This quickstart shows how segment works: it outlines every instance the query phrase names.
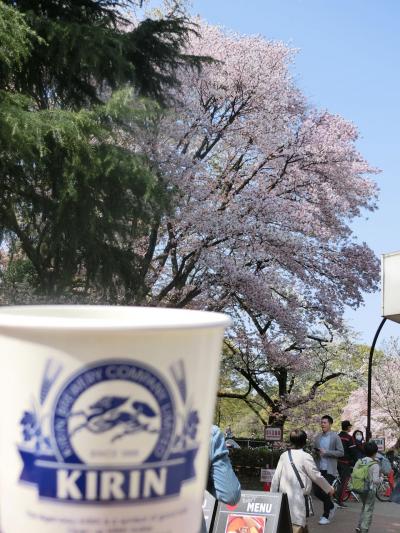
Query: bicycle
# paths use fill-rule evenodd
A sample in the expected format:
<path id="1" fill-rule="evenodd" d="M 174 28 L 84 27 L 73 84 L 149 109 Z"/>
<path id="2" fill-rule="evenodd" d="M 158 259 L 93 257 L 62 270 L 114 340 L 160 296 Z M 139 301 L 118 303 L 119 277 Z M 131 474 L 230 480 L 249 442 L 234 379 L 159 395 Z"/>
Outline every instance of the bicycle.
<path id="1" fill-rule="evenodd" d="M 389 474 L 385 474 L 381 477 L 381 481 L 376 490 L 376 496 L 378 500 L 384 502 L 389 501 L 394 488 L 400 475 L 400 456 L 394 456 L 390 459 L 392 470 Z"/>
<path id="2" fill-rule="evenodd" d="M 384 502 L 386 502 L 390 500 L 391 495 L 393 488 L 390 482 L 389 481 L 387 476 L 383 476 L 380 483 L 377 487 L 376 492 L 376 497 L 379 501 Z"/>
<path id="3" fill-rule="evenodd" d="M 383 475 L 379 484 L 376 489 L 376 498 L 382 502 L 386 502 L 390 500 L 391 494 L 393 490 L 393 486 L 390 482 L 387 475 Z M 350 479 L 350 478 L 346 481 L 346 486 L 343 493 L 342 497 L 342 501 L 345 502 L 351 497 L 359 503 L 360 499 L 358 494 L 348 489 L 347 485 Z M 337 502 L 339 501 L 339 495 L 338 491 L 340 487 L 341 481 L 338 475 L 334 480 L 332 484 L 335 490 L 335 494 L 334 497 Z M 398 465 L 394 466 L 398 466 L 396 474 L 398 474 L 400 469 Z"/>
<path id="4" fill-rule="evenodd" d="M 350 498 L 350 496 L 356 501 L 359 503 L 360 499 L 358 495 L 354 492 L 349 490 L 348 487 L 349 478 L 346 483 L 345 490 L 344 488 L 343 494 L 342 501 L 345 502 Z M 341 483 L 340 477 L 338 476 L 337 476 L 332 483 L 333 488 L 335 489 L 335 493 L 334 497 L 336 501 L 339 501 L 339 493 L 338 493 Z"/>
<path id="5" fill-rule="evenodd" d="M 388 476 L 384 476 L 379 484 L 376 489 L 376 498 L 382 502 L 386 502 L 390 500 L 391 493 L 393 489 L 387 477 Z M 346 487 L 343 493 L 342 501 L 344 502 L 348 501 L 350 497 L 359 503 L 360 499 L 358 494 L 350 490 Z M 332 484 L 335 490 L 335 495 L 334 497 L 336 501 L 339 501 L 339 496 L 338 491 L 341 482 L 339 477 L 336 477 Z"/>

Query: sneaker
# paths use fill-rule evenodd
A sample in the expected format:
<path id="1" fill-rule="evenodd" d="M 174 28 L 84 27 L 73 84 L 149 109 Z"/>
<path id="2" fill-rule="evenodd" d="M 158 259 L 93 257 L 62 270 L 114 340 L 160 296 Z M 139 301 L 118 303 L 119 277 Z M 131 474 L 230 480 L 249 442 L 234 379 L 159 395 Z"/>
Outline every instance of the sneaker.
<path id="1" fill-rule="evenodd" d="M 321 525 L 325 525 L 330 524 L 330 520 L 327 518 L 323 516 L 322 516 L 319 521 L 318 523 Z"/>
<path id="2" fill-rule="evenodd" d="M 333 518 L 335 514 L 338 507 L 339 506 L 335 503 L 332 505 L 334 505 L 333 508 L 330 510 L 329 517 L 330 522 Z"/>
<path id="3" fill-rule="evenodd" d="M 355 531 L 358 533 L 362 532 L 361 531 L 361 528 L 360 527 L 356 527 Z"/>

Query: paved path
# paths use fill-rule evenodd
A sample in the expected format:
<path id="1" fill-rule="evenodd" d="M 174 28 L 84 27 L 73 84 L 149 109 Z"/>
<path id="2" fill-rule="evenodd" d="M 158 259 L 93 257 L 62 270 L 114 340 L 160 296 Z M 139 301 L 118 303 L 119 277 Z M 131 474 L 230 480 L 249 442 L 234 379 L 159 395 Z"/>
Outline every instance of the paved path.
<path id="1" fill-rule="evenodd" d="M 310 533 L 354 533 L 358 522 L 361 505 L 355 502 L 347 502 L 349 506 L 345 509 L 337 509 L 335 516 L 331 523 L 324 526 L 317 524 L 322 512 L 322 504 L 314 496 L 313 500 L 316 515 L 309 519 Z M 380 502 L 376 500 L 372 524 L 369 533 L 400 533 L 400 504 L 385 502 Z"/>

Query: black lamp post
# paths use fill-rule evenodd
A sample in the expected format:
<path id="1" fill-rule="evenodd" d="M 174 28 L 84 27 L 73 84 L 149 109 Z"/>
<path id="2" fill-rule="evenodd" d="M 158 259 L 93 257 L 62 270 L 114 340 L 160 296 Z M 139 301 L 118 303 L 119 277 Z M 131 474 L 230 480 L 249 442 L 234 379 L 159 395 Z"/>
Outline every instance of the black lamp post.
<path id="1" fill-rule="evenodd" d="M 371 347 L 369 356 L 368 371 L 368 385 L 367 408 L 367 415 L 366 438 L 368 442 L 371 437 L 371 411 L 372 389 L 372 369 L 373 357 L 376 343 L 382 328 L 387 319 L 388 318 L 383 318 L 375 334 Z"/>

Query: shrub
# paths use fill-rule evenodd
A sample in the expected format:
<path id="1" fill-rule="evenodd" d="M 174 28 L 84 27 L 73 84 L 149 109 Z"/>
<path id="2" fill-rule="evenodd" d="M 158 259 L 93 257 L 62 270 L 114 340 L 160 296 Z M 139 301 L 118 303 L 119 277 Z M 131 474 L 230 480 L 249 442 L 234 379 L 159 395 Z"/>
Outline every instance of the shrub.
<path id="1" fill-rule="evenodd" d="M 261 468 L 276 468 L 280 455 L 286 449 L 272 449 L 268 447 L 261 447 L 259 448 L 244 448 L 231 450 L 230 456 L 233 467 L 241 483 L 242 489 L 251 490 L 258 490 L 262 491 L 264 483 L 260 481 Z"/>

